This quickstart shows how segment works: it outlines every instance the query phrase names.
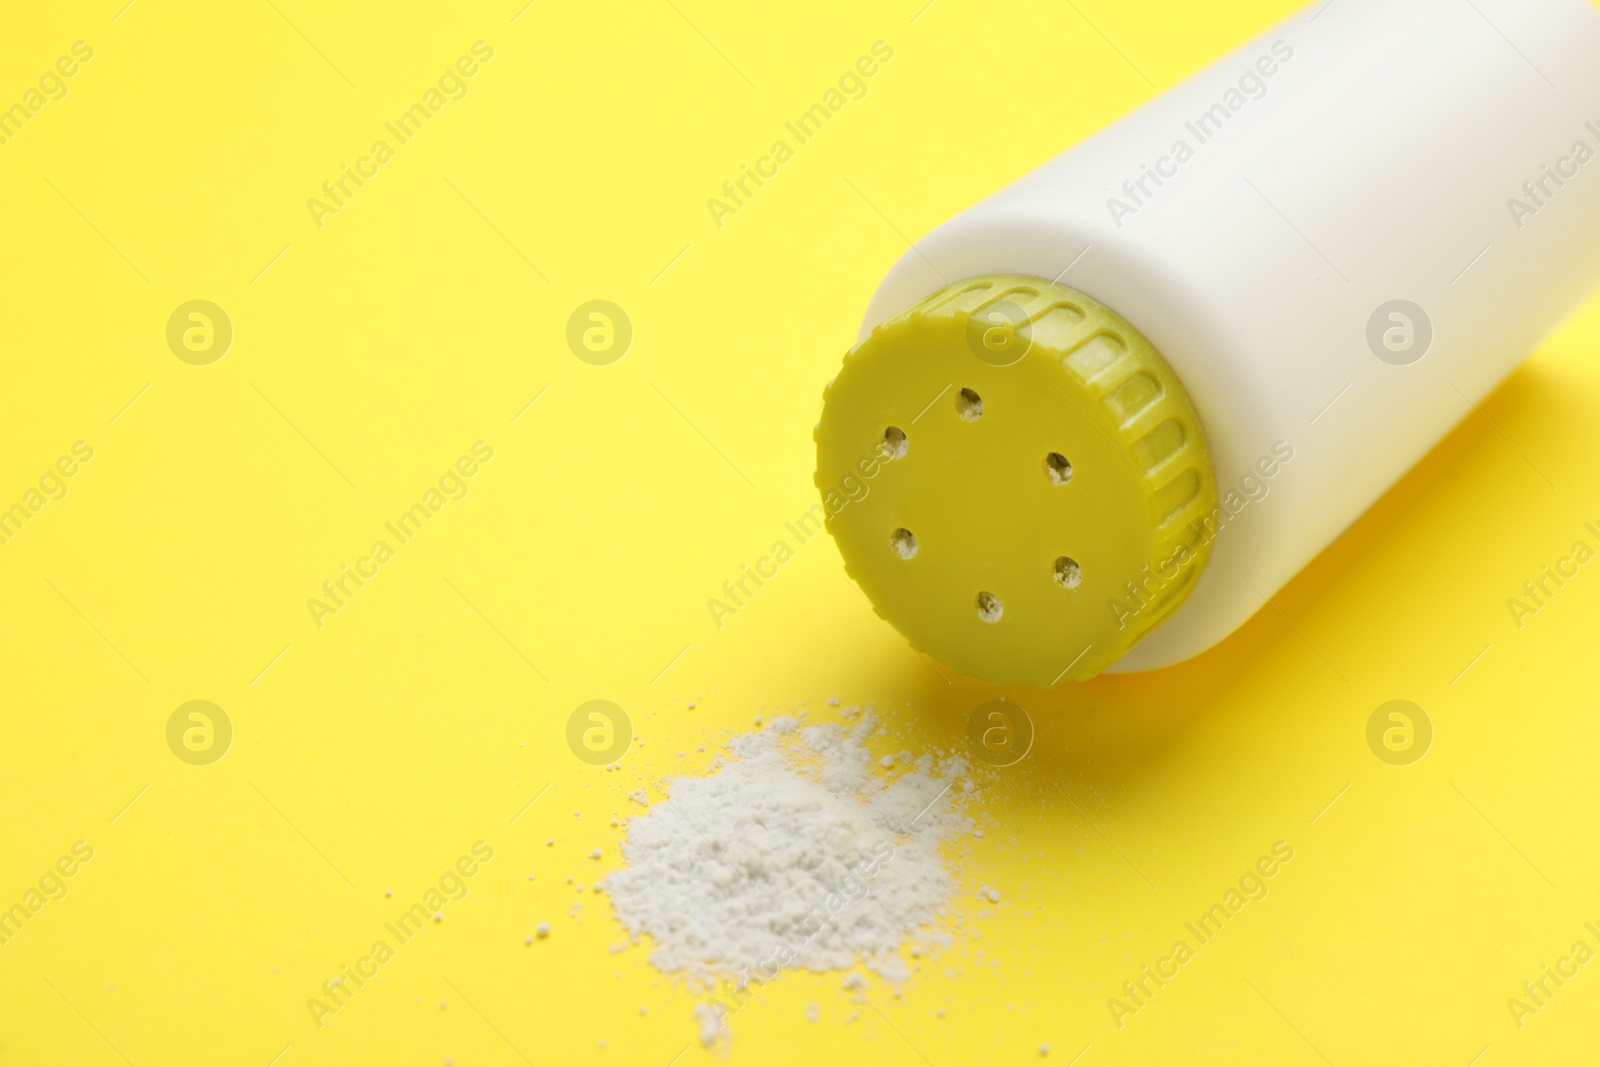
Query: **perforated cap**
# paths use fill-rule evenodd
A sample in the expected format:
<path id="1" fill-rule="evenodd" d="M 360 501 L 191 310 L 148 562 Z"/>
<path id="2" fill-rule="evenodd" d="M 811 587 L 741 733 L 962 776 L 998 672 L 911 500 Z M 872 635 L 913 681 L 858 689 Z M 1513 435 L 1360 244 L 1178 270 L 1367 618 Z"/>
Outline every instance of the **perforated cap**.
<path id="1" fill-rule="evenodd" d="M 1128 650 L 1187 597 L 1208 556 L 1216 505 L 1215 481 L 1202 427 L 1181 382 L 1148 340 L 1110 308 L 1076 290 L 1027 276 L 983 276 L 952 284 L 880 326 L 845 357 L 843 368 L 824 392 L 816 483 L 848 572 L 882 615 L 920 650 L 957 670 L 996 683 L 1045 687 L 1093 676 Z"/>

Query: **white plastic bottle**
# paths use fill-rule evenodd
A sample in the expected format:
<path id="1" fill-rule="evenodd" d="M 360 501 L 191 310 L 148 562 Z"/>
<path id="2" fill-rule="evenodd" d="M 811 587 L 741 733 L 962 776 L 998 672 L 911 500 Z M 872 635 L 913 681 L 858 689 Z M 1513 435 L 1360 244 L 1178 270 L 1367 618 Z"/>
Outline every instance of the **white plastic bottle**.
<path id="1" fill-rule="evenodd" d="M 1331 0 L 1302 12 L 921 238 L 889 272 L 867 308 L 859 344 L 829 389 L 818 431 L 818 483 L 851 574 L 884 615 L 921 650 L 995 682 L 1046 685 L 1111 670 L 1155 669 L 1191 657 L 1226 637 L 1381 495 L 1491 390 L 1600 282 L 1600 11 L 1586 0 Z M 1167 573 L 1172 540 L 1147 537 L 1175 502 L 1193 513 L 1213 512 L 1169 577 L 1142 578 L 1141 552 Z M 1001 276 L 963 295 L 960 282 Z"/>

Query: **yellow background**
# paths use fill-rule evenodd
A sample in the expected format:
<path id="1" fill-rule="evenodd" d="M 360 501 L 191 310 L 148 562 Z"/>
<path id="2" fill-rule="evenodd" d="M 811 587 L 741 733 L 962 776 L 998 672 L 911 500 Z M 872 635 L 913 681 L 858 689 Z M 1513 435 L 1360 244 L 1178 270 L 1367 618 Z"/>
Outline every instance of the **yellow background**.
<path id="1" fill-rule="evenodd" d="M 454 1064 L 715 1062 L 693 1042 L 693 998 L 630 951 L 593 879 L 614 864 L 627 791 L 705 762 L 694 749 L 797 702 L 875 702 L 910 745 L 960 746 L 966 714 L 995 691 L 941 675 L 871 613 L 826 539 L 813 541 L 720 630 L 705 605 L 813 502 L 811 424 L 872 286 L 913 238 L 1289 13 L 1290 2 L 757 4 L 687 1 L 326 5 L 297 0 L 103 0 L 9 8 L 0 37 L 0 104 L 18 100 L 80 38 L 96 54 L 0 152 L 0 502 L 9 507 L 78 439 L 96 454 L 1 551 L 0 907 L 19 900 L 77 840 L 95 854 L 0 952 L 0 1064 Z M 1595 655 L 1600 579 L 1592 563 L 1519 631 L 1505 602 L 1600 519 L 1593 427 L 1600 412 L 1600 303 L 1592 301 L 1403 482 L 1227 643 L 1186 666 L 1043 693 L 1013 692 L 1040 730 L 1033 755 L 987 785 L 973 805 L 986 835 L 952 852 L 969 933 L 896 996 L 877 981 L 856 1004 L 835 975 L 786 974 L 734 1017 L 733 1063 L 950 1063 L 1047 1063 L 1534 1064 L 1583 1059 L 1600 1036 L 1600 962 L 1590 963 L 1518 1030 L 1505 1003 L 1600 920 Z M 496 850 L 460 899 L 319 1030 L 306 1001 L 479 839 Z M 1279 839 L 1296 850 L 1270 887 L 1120 1030 L 1105 1003 Z M 319 630 L 305 604 L 479 439 L 496 452 L 454 501 Z M 479 39 L 495 49 L 468 87 L 319 230 L 305 205 Z M 704 204 L 881 39 L 895 54 L 841 113 L 719 230 Z M 570 710 L 597 697 L 627 708 L 641 739 L 616 773 L 580 764 L 563 742 Z M 1395 697 L 1423 706 L 1437 735 L 1421 763 L 1389 767 L 1366 747 L 1367 716 Z M 624 307 L 636 334 L 621 362 L 592 367 L 566 348 L 568 314 L 596 297 Z M 167 717 L 193 698 L 225 708 L 236 735 L 220 763 L 190 767 L 166 747 Z M 166 347 L 168 315 L 197 297 L 225 308 L 236 336 L 219 363 L 191 367 Z"/>

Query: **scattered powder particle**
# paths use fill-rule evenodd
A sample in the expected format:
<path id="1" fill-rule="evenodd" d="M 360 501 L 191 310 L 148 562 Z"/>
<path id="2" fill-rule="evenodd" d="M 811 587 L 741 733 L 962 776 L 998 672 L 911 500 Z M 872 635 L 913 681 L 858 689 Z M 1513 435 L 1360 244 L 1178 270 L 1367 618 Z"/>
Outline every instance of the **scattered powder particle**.
<path id="1" fill-rule="evenodd" d="M 542 939 L 550 937 L 551 927 L 548 922 L 540 922 L 536 928 L 536 936 Z"/>
<path id="2" fill-rule="evenodd" d="M 692 701 L 687 703 L 687 708 L 691 710 L 696 709 L 696 703 Z"/>
<path id="3" fill-rule="evenodd" d="M 844 970 L 863 962 L 893 984 L 910 976 L 898 950 L 913 939 L 948 943 L 948 935 L 931 934 L 955 889 L 938 850 L 943 839 L 971 830 L 970 819 L 950 806 L 949 783 L 967 770 L 961 758 L 922 756 L 893 777 L 876 772 L 866 743 L 878 726 L 871 714 L 846 728 L 830 723 L 802 727 L 796 716 L 779 715 L 764 729 L 735 738 L 708 778 L 673 778 L 666 783 L 669 800 L 630 820 L 621 850 L 626 866 L 609 874 L 603 883 L 623 927 L 635 938 L 648 934 L 655 946 L 649 961 L 663 972 L 682 974 L 695 985 L 785 969 Z M 713 1039 L 722 1026 L 719 1016 L 708 1023 Z M 708 1022 L 697 1009 L 704 1041 Z"/>
<path id="4" fill-rule="evenodd" d="M 885 755 L 880 762 L 881 766 L 885 768 L 893 768 L 895 761 L 894 755 Z"/>
<path id="5" fill-rule="evenodd" d="M 384 897 L 392 897 L 393 892 L 392 889 L 386 889 L 384 893 Z"/>
<path id="6" fill-rule="evenodd" d="M 574 810 L 573 814 L 575 818 L 577 817 L 581 817 L 581 810 Z"/>
<path id="7" fill-rule="evenodd" d="M 833 707 L 839 707 L 841 703 L 838 697 L 828 697 L 826 703 Z"/>
<path id="8" fill-rule="evenodd" d="M 723 1033 L 722 1015 L 727 1011 L 719 1005 L 715 1008 L 708 1004 L 702 1003 L 695 1007 L 693 1017 L 698 1025 L 698 1036 L 702 1046 L 710 1048 Z"/>
<path id="9" fill-rule="evenodd" d="M 881 977 L 892 984 L 897 986 L 908 980 L 910 976 L 910 969 L 900 957 L 891 953 L 886 953 L 872 959 L 868 965 Z M 899 996 L 899 992 L 897 988 L 894 995 Z"/>
<path id="10" fill-rule="evenodd" d="M 643 788 L 639 788 L 628 794 L 628 799 L 633 802 L 641 806 L 648 807 L 649 803 L 648 796 Z"/>
<path id="11" fill-rule="evenodd" d="M 983 831 L 979 830 L 975 830 L 973 836 L 978 839 L 982 839 L 984 835 Z"/>
<path id="12" fill-rule="evenodd" d="M 1048 1056 L 1050 1051 L 1050 1046 L 1047 1044 L 1040 1044 L 1039 1051 L 1040 1056 Z"/>
<path id="13" fill-rule="evenodd" d="M 1001 898 L 999 891 L 992 888 L 990 888 L 985 891 L 984 896 L 992 903 L 998 903 Z"/>
<path id="14" fill-rule="evenodd" d="M 437 923 L 442 923 L 443 917 L 442 912 L 435 912 L 433 916 L 433 921 Z"/>
<path id="15" fill-rule="evenodd" d="M 439 1006 L 440 1010 L 447 1010 L 448 1004 L 446 1001 L 440 1001 Z"/>
<path id="16" fill-rule="evenodd" d="M 534 937 L 530 935 L 525 938 L 525 945 L 532 945 L 534 941 Z"/>
<path id="17" fill-rule="evenodd" d="M 590 858 L 598 860 L 602 857 L 602 852 L 600 848 L 596 847 L 589 853 Z"/>
<path id="18" fill-rule="evenodd" d="M 757 716 L 754 720 L 754 724 L 758 727 L 762 726 L 763 722 L 763 718 L 761 716 Z"/>
<path id="19" fill-rule="evenodd" d="M 648 1007 L 642 1005 L 639 1009 L 639 1014 L 642 1016 L 648 1014 Z"/>
<path id="20" fill-rule="evenodd" d="M 819 1022 L 821 1010 L 819 1004 L 813 1002 L 806 1004 L 805 1011 L 805 1015 L 808 1020 L 813 1023 Z"/>
<path id="21" fill-rule="evenodd" d="M 553 838 L 551 839 L 547 839 L 546 846 L 553 846 L 555 842 Z"/>

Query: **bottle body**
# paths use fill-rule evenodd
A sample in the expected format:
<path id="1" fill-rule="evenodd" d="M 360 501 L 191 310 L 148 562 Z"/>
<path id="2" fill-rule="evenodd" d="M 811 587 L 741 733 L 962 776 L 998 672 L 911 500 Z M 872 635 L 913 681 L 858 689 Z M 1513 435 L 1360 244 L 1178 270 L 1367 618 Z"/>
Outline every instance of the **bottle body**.
<path id="1" fill-rule="evenodd" d="M 1116 310 L 1149 339 L 1181 380 L 1205 428 L 1223 520 L 1189 598 L 1111 669 L 1152 669 L 1196 655 L 1234 630 L 1404 474 L 1600 282 L 1600 12 L 1583 0 L 1482 0 L 1471 6 L 1436 0 L 1339 0 L 1295 16 L 927 235 L 891 269 L 867 309 L 861 335 L 955 280 L 981 275 L 1026 275 L 1074 287 Z"/>

